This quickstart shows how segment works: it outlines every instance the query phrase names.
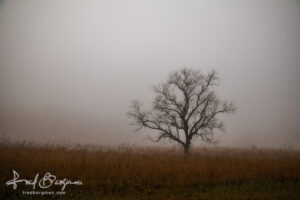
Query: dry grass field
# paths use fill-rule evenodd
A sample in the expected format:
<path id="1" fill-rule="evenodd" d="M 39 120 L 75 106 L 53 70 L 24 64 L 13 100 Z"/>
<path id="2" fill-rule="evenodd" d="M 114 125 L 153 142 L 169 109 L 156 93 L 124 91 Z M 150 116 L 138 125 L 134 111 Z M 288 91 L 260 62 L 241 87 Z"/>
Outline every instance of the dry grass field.
<path id="1" fill-rule="evenodd" d="M 107 148 L 84 146 L 79 145 L 72 147 L 49 145 L 43 146 L 31 143 L 3 143 L 0 147 L 0 176 L 1 182 L 0 199 L 102 199 L 234 199 L 300 199 L 300 152 L 292 150 L 248 149 L 214 148 L 194 148 L 189 158 L 184 158 L 180 149 L 165 148 L 147 148 L 124 146 L 117 148 Z M 12 170 L 17 171 L 22 179 L 34 179 L 36 173 L 42 174 L 49 172 L 59 178 L 65 178 L 82 181 L 84 185 L 68 185 L 65 190 L 66 195 L 22 195 L 23 190 L 32 190 L 32 186 L 19 183 L 15 191 L 12 186 L 4 185 L 7 181 L 13 178 Z M 56 186 L 44 190 L 59 190 Z"/>

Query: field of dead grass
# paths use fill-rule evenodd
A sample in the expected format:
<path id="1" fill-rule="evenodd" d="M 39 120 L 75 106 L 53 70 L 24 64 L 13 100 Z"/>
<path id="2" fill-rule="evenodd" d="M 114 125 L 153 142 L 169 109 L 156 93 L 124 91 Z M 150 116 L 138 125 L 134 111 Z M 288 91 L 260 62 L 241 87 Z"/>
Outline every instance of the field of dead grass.
<path id="1" fill-rule="evenodd" d="M 83 186 L 69 185 L 65 188 L 66 194 L 62 196 L 41 196 L 37 198 L 64 199 L 173 199 L 228 199 L 234 199 L 233 197 L 256 199 L 297 199 L 300 195 L 300 152 L 292 150 L 281 150 L 259 149 L 255 148 L 247 149 L 217 148 L 194 148 L 189 158 L 184 158 L 180 149 L 172 148 L 148 148 L 125 146 L 114 148 L 95 147 L 79 145 L 70 147 L 51 145 L 41 145 L 26 142 L 20 143 L 0 144 L 0 166 L 1 194 L 0 199 L 14 199 L 23 198 L 22 190 L 31 190 L 31 186 L 19 183 L 17 189 L 13 191 L 12 186 L 5 186 L 6 182 L 13 178 L 12 170 L 17 171 L 22 178 L 31 179 L 38 173 L 42 175 L 49 172 L 59 178 L 67 178 L 73 180 L 79 180 L 83 182 Z M 31 195 L 24 198 L 33 198 Z M 257 190 L 261 192 L 256 194 Z M 48 190 L 55 189 L 52 187 Z"/>

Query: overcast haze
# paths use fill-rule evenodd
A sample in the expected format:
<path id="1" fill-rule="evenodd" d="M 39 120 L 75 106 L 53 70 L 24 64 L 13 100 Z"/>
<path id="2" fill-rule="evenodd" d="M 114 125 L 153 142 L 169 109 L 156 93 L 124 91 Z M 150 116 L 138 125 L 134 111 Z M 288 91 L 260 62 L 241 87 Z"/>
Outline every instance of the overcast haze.
<path id="1" fill-rule="evenodd" d="M 151 144 L 144 140 L 149 132 L 145 130 L 139 134 L 135 133 L 126 115 L 131 100 L 139 99 L 149 106 L 153 97 L 151 86 L 165 81 L 169 73 L 184 66 L 202 70 L 205 73 L 212 69 L 218 70 L 221 81 L 217 91 L 222 99 L 234 100 L 238 107 L 236 114 L 225 117 L 226 134 L 217 134 L 221 146 L 250 146 L 292 148 L 300 149 L 300 91 L 300 0 L 277 0 L 179 1 L 169 0 L 145 1 L 141 0 L 71 1 L 51 0 L 53 1 L 31 0 L 25 1 L 3 0 L 0 3 L 0 131 L 13 139 L 22 139 L 38 141 L 85 143 L 108 145 L 127 143 L 145 145 Z M 200 141 L 193 145 L 203 145 Z"/>

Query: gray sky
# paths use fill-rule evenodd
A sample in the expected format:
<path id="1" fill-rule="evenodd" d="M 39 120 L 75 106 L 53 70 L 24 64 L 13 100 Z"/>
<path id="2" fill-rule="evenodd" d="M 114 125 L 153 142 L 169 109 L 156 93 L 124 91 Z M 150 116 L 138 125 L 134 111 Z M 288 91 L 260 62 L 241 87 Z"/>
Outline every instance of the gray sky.
<path id="1" fill-rule="evenodd" d="M 236 115 L 225 117 L 226 134 L 219 134 L 220 146 L 255 146 L 285 148 L 290 147 L 300 149 L 300 95 L 299 91 L 300 59 L 300 0 L 222 0 L 192 1 L 158 0 L 146 1 L 142 0 L 70 1 L 54 0 L 50 1 L 36 0 L 19 1 L 13 0 L 0 0 L 0 132 L 4 132 L 13 139 L 21 139 L 41 141 L 86 143 L 116 145 L 122 143 L 151 144 L 143 139 L 147 136 L 147 130 L 133 134 L 134 127 L 130 126 L 126 114 L 131 100 L 138 99 L 150 105 L 153 95 L 150 87 L 165 80 L 169 73 L 184 66 L 199 69 L 205 72 L 215 68 L 219 73 L 221 83 L 217 90 L 221 98 L 235 101 L 238 107 Z M 203 145 L 200 141 L 194 145 Z"/>

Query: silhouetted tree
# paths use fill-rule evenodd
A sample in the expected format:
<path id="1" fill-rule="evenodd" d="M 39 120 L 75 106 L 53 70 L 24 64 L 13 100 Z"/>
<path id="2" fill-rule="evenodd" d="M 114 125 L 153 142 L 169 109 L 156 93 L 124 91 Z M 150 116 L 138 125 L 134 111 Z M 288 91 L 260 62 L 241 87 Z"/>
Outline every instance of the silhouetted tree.
<path id="1" fill-rule="evenodd" d="M 170 74 L 168 79 L 165 83 L 152 87 L 156 95 L 154 99 L 152 109 L 147 111 L 142 108 L 142 104 L 138 101 L 133 101 L 128 112 L 129 117 L 133 119 L 135 127 L 136 125 L 138 130 L 145 128 L 152 129 L 158 131 L 158 135 L 153 140 L 157 142 L 163 139 L 167 139 L 179 143 L 184 149 L 185 156 L 189 153 L 190 146 L 193 139 L 199 137 L 205 142 L 214 143 L 215 141 L 213 137 L 214 134 L 213 129 L 219 129 L 223 130 L 223 122 L 216 117 L 221 114 L 234 112 L 236 108 L 233 102 L 221 101 L 216 95 L 213 89 L 218 83 L 219 78 L 214 70 L 205 75 L 200 72 L 200 71 L 187 68 L 183 68 Z"/>

